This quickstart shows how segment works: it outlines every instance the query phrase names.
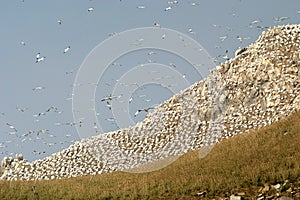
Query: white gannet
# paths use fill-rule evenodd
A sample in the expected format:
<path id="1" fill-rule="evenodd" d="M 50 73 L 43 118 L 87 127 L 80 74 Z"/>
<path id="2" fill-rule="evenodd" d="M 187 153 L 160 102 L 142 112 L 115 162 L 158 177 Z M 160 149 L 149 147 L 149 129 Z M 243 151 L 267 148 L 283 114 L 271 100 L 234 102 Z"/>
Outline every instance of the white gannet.
<path id="1" fill-rule="evenodd" d="M 38 86 L 32 89 L 34 91 L 42 90 L 46 88 L 42 86 Z"/>
<path id="2" fill-rule="evenodd" d="M 153 107 L 149 107 L 149 108 L 142 109 L 138 109 L 135 113 L 134 116 L 136 117 L 140 112 L 144 112 L 148 113 L 150 110 L 151 109 L 155 109 Z"/>
<path id="3" fill-rule="evenodd" d="M 229 36 L 226 35 L 225 36 L 221 36 L 218 38 L 222 41 L 220 42 L 224 42 L 227 38 Z"/>
<path id="4" fill-rule="evenodd" d="M 93 9 L 95 8 L 91 7 L 89 9 L 88 7 L 88 12 L 91 12 L 95 10 Z"/>
<path id="5" fill-rule="evenodd" d="M 176 0 L 172 1 L 168 1 L 167 3 L 173 5 L 173 4 L 177 4 L 180 3 Z"/>
<path id="6" fill-rule="evenodd" d="M 122 96 L 113 96 L 110 94 L 109 96 L 105 97 L 102 99 L 100 100 L 103 101 L 110 101 L 114 99 L 120 98 Z"/>
<path id="7" fill-rule="evenodd" d="M 153 51 L 148 52 L 148 56 L 149 55 L 157 54 Z"/>
<path id="8" fill-rule="evenodd" d="M 196 32 L 194 32 L 192 28 L 189 28 L 188 31 L 190 34 L 196 34 Z"/>
<path id="9" fill-rule="evenodd" d="M 290 18 L 288 17 L 275 17 L 274 20 L 276 22 L 281 22 L 286 20 Z"/>
<path id="10" fill-rule="evenodd" d="M 36 59 L 39 59 L 40 58 L 40 54 L 39 52 L 36 56 Z"/>
<path id="11" fill-rule="evenodd" d="M 156 27 L 161 27 L 161 25 L 159 23 L 155 22 L 154 25 Z"/>
<path id="12" fill-rule="evenodd" d="M 65 54 L 66 53 L 70 50 L 70 46 L 69 46 L 65 48 L 63 53 Z"/>
<path id="13" fill-rule="evenodd" d="M 172 9 L 172 7 L 170 6 L 168 7 L 167 8 L 166 6 L 165 11 L 168 11 Z"/>
<path id="14" fill-rule="evenodd" d="M 237 37 L 237 38 L 240 42 L 241 44 L 244 40 L 248 40 L 252 38 L 248 37 L 243 37 L 245 38 L 238 36 Z"/>
<path id="15" fill-rule="evenodd" d="M 24 112 L 29 109 L 27 108 L 22 108 L 16 107 L 17 110 L 21 112 Z"/>
<path id="16" fill-rule="evenodd" d="M 43 56 L 41 57 L 40 57 L 36 59 L 36 63 L 41 62 L 41 61 L 45 60 L 45 58 L 47 57 Z"/>
<path id="17" fill-rule="evenodd" d="M 136 7 L 139 9 L 143 9 L 147 8 L 143 5 L 140 5 Z"/>

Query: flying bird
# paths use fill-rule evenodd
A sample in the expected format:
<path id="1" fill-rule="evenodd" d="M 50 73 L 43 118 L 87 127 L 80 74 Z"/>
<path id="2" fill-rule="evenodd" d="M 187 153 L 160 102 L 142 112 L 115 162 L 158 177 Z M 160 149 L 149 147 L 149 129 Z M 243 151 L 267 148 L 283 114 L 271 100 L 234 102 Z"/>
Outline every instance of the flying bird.
<path id="1" fill-rule="evenodd" d="M 40 58 L 40 54 L 39 52 L 36 56 L 36 59 L 39 59 Z"/>
<path id="2" fill-rule="evenodd" d="M 21 112 L 24 112 L 29 109 L 27 108 L 21 108 L 17 107 L 16 109 Z"/>
<path id="3" fill-rule="evenodd" d="M 153 51 L 148 52 L 148 56 L 149 55 L 157 54 Z"/>
<path id="4" fill-rule="evenodd" d="M 227 49 L 225 52 L 225 54 L 221 55 L 217 56 L 219 57 L 222 57 L 224 59 L 229 60 L 228 51 Z"/>
<path id="5" fill-rule="evenodd" d="M 286 20 L 290 18 L 288 17 L 275 17 L 274 20 L 276 22 L 281 22 Z"/>
<path id="6" fill-rule="evenodd" d="M 46 60 L 44 59 L 47 57 L 43 56 L 41 58 L 40 56 L 37 60 L 36 58 L 36 63 Z"/>
<path id="7" fill-rule="evenodd" d="M 249 40 L 251 38 L 249 37 L 243 37 L 245 38 L 238 36 L 237 37 L 237 38 L 240 42 L 241 43 L 245 40 Z"/>
<path id="8" fill-rule="evenodd" d="M 70 50 L 70 46 L 69 46 L 65 48 L 63 53 L 65 54 L 66 53 Z"/>
<path id="9" fill-rule="evenodd" d="M 154 25 L 156 27 L 161 27 L 161 25 L 159 23 L 155 22 Z"/>
<path id="10" fill-rule="evenodd" d="M 10 129 L 15 129 L 13 130 L 17 131 L 13 125 L 8 123 L 5 124 L 8 125 Z"/>
<path id="11" fill-rule="evenodd" d="M 168 7 L 167 8 L 166 6 L 165 11 L 168 11 L 172 9 L 172 7 L 170 6 Z"/>
<path id="12" fill-rule="evenodd" d="M 32 89 L 34 91 L 42 90 L 46 88 L 42 86 L 38 86 Z"/>
<path id="13" fill-rule="evenodd" d="M 224 36 L 219 37 L 219 39 L 222 41 L 220 42 L 224 42 L 227 38 L 229 36 L 226 35 Z"/>
<path id="14" fill-rule="evenodd" d="M 42 134 L 49 134 L 48 130 L 49 131 L 50 130 L 43 129 L 41 129 L 37 131 L 37 135 Z"/>
<path id="15" fill-rule="evenodd" d="M 101 99 L 101 101 L 110 101 L 114 99 L 120 98 L 122 96 L 112 96 L 110 93 L 110 95 Z"/>
<path id="16" fill-rule="evenodd" d="M 200 5 L 196 2 L 192 2 L 191 5 L 193 6 L 195 6 Z"/>
<path id="17" fill-rule="evenodd" d="M 36 63 L 40 62 L 44 60 L 45 60 L 46 57 L 45 56 L 41 56 L 41 55 L 39 52 L 36 56 Z"/>
<path id="18" fill-rule="evenodd" d="M 32 153 L 36 155 L 38 154 L 38 155 L 46 153 L 45 151 L 39 152 L 41 151 L 34 150 Z"/>
<path id="19" fill-rule="evenodd" d="M 110 111 L 112 109 L 112 105 L 108 102 L 110 101 L 105 102 L 108 103 L 106 105 Z"/>
<path id="20" fill-rule="evenodd" d="M 190 34 L 196 34 L 196 32 L 194 32 L 192 28 L 189 28 L 188 31 Z"/>
<path id="21" fill-rule="evenodd" d="M 91 12 L 95 10 L 93 9 L 95 8 L 91 7 L 89 9 L 88 7 L 88 12 Z"/>
<path id="22" fill-rule="evenodd" d="M 96 122 L 94 122 L 94 128 L 97 134 L 99 131 L 99 130 L 97 126 Z"/>
<path id="23" fill-rule="evenodd" d="M 152 107 L 148 107 L 150 108 L 139 109 L 135 112 L 134 116 L 136 117 L 140 112 L 144 112 L 148 113 L 151 109 L 155 109 Z"/>
<path id="24" fill-rule="evenodd" d="M 253 21 L 249 24 L 249 27 L 252 27 L 252 25 L 256 24 L 261 22 L 262 21 L 258 19 Z"/>
<path id="25" fill-rule="evenodd" d="M 147 8 L 143 5 L 140 5 L 136 7 L 139 9 L 143 9 Z"/>
<path id="26" fill-rule="evenodd" d="M 178 1 L 176 0 L 172 1 L 168 1 L 167 3 L 172 5 L 173 4 L 178 4 Z"/>

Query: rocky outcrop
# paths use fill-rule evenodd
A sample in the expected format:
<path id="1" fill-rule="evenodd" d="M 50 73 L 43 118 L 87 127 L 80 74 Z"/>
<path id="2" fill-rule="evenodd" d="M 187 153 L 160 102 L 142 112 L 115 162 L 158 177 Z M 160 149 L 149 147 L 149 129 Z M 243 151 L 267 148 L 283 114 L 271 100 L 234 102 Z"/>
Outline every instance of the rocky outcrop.
<path id="1" fill-rule="evenodd" d="M 179 156 L 191 150 L 203 148 L 240 133 L 246 132 L 254 128 L 263 127 L 281 119 L 300 108 L 300 25 L 287 25 L 273 28 L 263 33 L 256 42 L 237 52 L 235 57 L 219 66 L 204 80 L 195 84 L 174 96 L 169 100 L 156 107 L 153 112 L 148 114 L 145 120 L 131 127 L 89 138 L 76 143 L 68 148 L 49 157 L 29 163 L 23 160 L 16 162 L 7 161 L 4 165 L 5 170 L 0 179 L 15 180 L 19 179 L 28 180 L 55 179 L 83 175 L 99 174 L 117 170 L 128 170 L 142 165 L 146 163 L 174 156 Z"/>

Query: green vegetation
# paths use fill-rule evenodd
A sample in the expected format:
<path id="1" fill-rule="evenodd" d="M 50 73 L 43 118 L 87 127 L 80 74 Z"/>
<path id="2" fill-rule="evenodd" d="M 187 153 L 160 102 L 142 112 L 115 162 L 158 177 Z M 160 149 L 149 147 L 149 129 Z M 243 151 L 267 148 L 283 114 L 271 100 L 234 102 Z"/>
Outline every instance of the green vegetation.
<path id="1" fill-rule="evenodd" d="M 230 139 L 223 141 L 215 146 L 211 152 L 203 159 L 198 158 L 199 151 L 190 152 L 181 157 L 169 166 L 158 171 L 148 173 L 140 174 L 121 172 L 117 172 L 95 176 L 81 177 L 61 180 L 47 181 L 32 181 L 28 182 L 16 181 L 12 182 L 0 181 L 0 199 L 195 199 L 204 198 L 197 196 L 197 193 L 206 192 L 205 198 L 210 198 L 217 196 L 229 196 L 235 192 L 245 192 L 247 196 L 253 196 L 258 194 L 258 190 L 266 183 L 272 184 L 281 183 L 288 179 L 289 183 L 284 186 L 281 190 L 289 190 L 289 184 L 299 183 L 300 175 L 300 111 L 285 119 L 270 126 L 245 134 L 239 135 Z"/>

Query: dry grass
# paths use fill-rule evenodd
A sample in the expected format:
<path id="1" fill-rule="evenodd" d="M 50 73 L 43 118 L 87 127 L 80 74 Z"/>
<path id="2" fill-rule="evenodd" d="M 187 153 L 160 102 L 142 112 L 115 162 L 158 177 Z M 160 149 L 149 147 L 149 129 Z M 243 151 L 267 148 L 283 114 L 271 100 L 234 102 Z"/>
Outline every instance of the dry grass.
<path id="1" fill-rule="evenodd" d="M 300 111 L 282 121 L 254 132 L 240 135 L 228 140 L 224 140 L 213 148 L 209 155 L 202 159 L 198 158 L 199 151 L 191 152 L 181 157 L 172 164 L 165 168 L 155 172 L 140 174 L 117 172 L 95 176 L 68 179 L 51 181 L 24 182 L 20 181 L 12 182 L 0 181 L 0 198 L 3 199 L 200 199 L 195 194 L 202 191 L 207 191 L 206 199 L 215 196 L 229 196 L 231 192 L 243 190 L 250 194 L 254 194 L 258 186 L 268 183 L 274 184 L 281 183 L 285 180 L 296 181 L 300 181 Z"/>

